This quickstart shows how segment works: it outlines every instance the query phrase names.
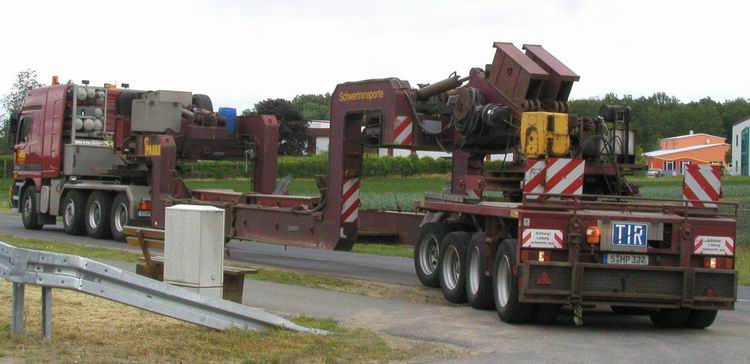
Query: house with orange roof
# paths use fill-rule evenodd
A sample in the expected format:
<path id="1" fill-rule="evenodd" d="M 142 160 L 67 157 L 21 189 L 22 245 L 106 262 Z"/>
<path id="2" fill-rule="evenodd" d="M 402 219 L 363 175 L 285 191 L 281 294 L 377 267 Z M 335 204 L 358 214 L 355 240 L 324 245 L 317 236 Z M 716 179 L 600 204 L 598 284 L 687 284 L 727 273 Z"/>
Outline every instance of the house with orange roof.
<path id="1" fill-rule="evenodd" d="M 660 146 L 659 150 L 644 153 L 649 169 L 663 170 L 666 175 L 683 175 L 688 165 L 695 164 L 712 164 L 723 165 L 725 161 L 727 153 L 731 146 L 725 142 L 726 138 L 703 133 L 693 133 L 692 131 L 687 135 L 677 136 L 668 138 L 660 139 Z"/>

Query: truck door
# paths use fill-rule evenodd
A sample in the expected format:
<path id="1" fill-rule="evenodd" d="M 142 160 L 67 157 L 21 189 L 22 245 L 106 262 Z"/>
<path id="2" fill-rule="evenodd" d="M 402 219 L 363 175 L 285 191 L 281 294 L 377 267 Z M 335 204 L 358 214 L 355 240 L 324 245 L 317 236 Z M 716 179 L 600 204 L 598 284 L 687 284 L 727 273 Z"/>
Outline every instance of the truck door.
<path id="1" fill-rule="evenodd" d="M 33 137 L 38 134 L 34 132 L 39 126 L 39 120 L 34 121 L 41 116 L 38 110 L 29 110 L 21 113 L 19 118 L 15 142 L 15 171 L 25 177 L 30 177 L 41 172 L 41 151 L 42 141 Z"/>

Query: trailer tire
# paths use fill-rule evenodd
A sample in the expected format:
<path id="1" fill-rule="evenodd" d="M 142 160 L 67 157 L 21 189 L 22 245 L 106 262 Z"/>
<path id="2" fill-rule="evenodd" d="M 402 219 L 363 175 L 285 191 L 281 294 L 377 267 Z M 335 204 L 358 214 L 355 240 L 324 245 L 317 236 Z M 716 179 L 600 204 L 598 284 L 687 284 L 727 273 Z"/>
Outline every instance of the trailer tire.
<path id="1" fill-rule="evenodd" d="M 483 232 L 477 232 L 472 235 L 467 252 L 466 294 L 468 303 L 475 309 L 489 309 L 494 308 L 493 292 L 492 287 L 492 278 L 484 273 L 487 271 L 487 263 L 489 255 L 489 248 L 485 241 L 486 234 Z"/>
<path id="2" fill-rule="evenodd" d="M 85 217 L 86 195 L 82 191 L 74 190 L 69 190 L 66 194 L 64 200 L 62 207 L 63 207 L 63 223 L 64 231 L 70 235 L 83 235 L 85 232 Z"/>
<path id="3" fill-rule="evenodd" d="M 41 229 L 43 225 L 39 221 L 39 215 L 36 196 L 35 186 L 31 185 L 24 188 L 22 194 L 19 206 L 22 217 L 22 221 L 25 228 L 29 230 L 37 230 Z"/>
<path id="4" fill-rule="evenodd" d="M 471 238 L 471 234 L 463 231 L 456 231 L 446 234 L 441 244 L 439 278 L 440 287 L 444 296 L 449 302 L 457 304 L 466 302 L 466 290 L 465 286 L 466 282 L 466 258 L 467 246 Z"/>
<path id="5" fill-rule="evenodd" d="M 526 323 L 530 321 L 534 308 L 532 304 L 520 302 L 519 297 L 520 293 L 517 261 L 516 254 L 516 239 L 506 239 L 500 243 L 495 259 L 493 283 L 493 288 L 495 304 L 498 315 L 502 321 L 513 324 L 518 323 Z"/>
<path id="6" fill-rule="evenodd" d="M 695 310 L 691 310 L 691 311 L 686 324 L 686 327 L 694 329 L 704 329 L 712 325 L 716 319 L 718 314 L 718 310 Z"/>
<path id="7" fill-rule="evenodd" d="M 414 248 L 414 263 L 417 276 L 420 281 L 424 286 L 436 288 L 440 286 L 439 279 L 439 261 L 441 246 L 444 237 L 451 232 L 451 225 L 443 222 L 432 222 L 423 225 L 420 229 L 418 238 Z"/>
<path id="8" fill-rule="evenodd" d="M 550 325 L 554 324 L 557 320 L 562 305 L 556 304 L 537 304 L 534 309 L 533 319 L 534 323 L 545 325 Z"/>
<path id="9" fill-rule="evenodd" d="M 649 314 L 650 318 L 654 325 L 661 328 L 680 328 L 685 326 L 689 318 L 691 310 L 686 308 L 672 309 L 665 309 L 667 308 L 654 311 Z"/>
<path id="10" fill-rule="evenodd" d="M 93 191 L 87 199 L 86 208 L 85 224 L 87 235 L 92 238 L 99 239 L 109 238 L 111 235 L 111 230 L 110 225 L 111 221 L 110 216 L 111 211 L 112 199 L 108 193 L 101 191 Z"/>
<path id="11" fill-rule="evenodd" d="M 193 94 L 192 97 L 192 103 L 202 109 L 212 112 L 214 111 L 212 103 L 210 97 L 204 94 Z"/>
<path id="12" fill-rule="evenodd" d="M 124 193 L 118 193 L 115 197 L 111 205 L 110 215 L 109 213 L 111 233 L 113 240 L 123 242 L 127 239 L 123 228 L 129 223 L 129 201 L 127 195 Z"/>

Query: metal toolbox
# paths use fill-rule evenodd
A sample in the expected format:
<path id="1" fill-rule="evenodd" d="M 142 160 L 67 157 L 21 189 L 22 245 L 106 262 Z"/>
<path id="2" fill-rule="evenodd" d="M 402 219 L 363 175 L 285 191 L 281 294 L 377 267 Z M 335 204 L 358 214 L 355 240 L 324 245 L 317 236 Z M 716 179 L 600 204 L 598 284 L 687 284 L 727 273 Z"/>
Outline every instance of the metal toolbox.
<path id="1" fill-rule="evenodd" d="M 134 100 L 131 121 L 131 131 L 136 132 L 166 132 L 169 128 L 176 132 L 180 132 L 182 107 L 180 103 L 175 101 L 164 101 L 143 99 L 141 100 Z"/>

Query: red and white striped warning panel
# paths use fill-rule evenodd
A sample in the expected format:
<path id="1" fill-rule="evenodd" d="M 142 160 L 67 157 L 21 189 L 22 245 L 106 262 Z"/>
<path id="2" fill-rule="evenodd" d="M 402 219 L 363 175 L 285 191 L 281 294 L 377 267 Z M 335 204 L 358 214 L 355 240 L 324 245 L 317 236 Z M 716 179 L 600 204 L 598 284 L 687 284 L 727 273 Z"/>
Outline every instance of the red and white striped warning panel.
<path id="1" fill-rule="evenodd" d="M 549 158 L 546 165 L 545 180 L 545 193 L 554 194 L 581 195 L 582 193 L 585 164 L 585 160 L 562 158 Z"/>
<path id="2" fill-rule="evenodd" d="M 394 145 L 412 145 L 413 137 L 413 124 L 411 118 L 407 116 L 397 116 L 394 125 Z"/>
<path id="3" fill-rule="evenodd" d="M 700 202 L 688 202 L 688 206 L 701 208 L 705 207 L 710 208 L 716 208 L 717 204 L 711 203 L 719 200 L 721 196 L 721 190 L 720 169 L 718 166 L 704 165 L 688 165 L 683 180 L 683 199 L 688 200 L 700 200 Z"/>
<path id="4" fill-rule="evenodd" d="M 525 169 L 523 191 L 524 194 L 540 194 L 544 193 L 545 171 L 546 164 L 545 160 L 530 160 L 526 160 Z M 532 200 L 541 197 L 537 195 L 532 195 L 525 198 Z"/>
<path id="5" fill-rule="evenodd" d="M 561 249 L 565 247 L 562 230 L 552 229 L 532 229 L 528 228 L 523 230 L 522 239 L 522 247 L 527 248 Z"/>
<path id="6" fill-rule="evenodd" d="M 342 199 L 341 222 L 347 223 L 356 222 L 358 217 L 358 208 L 360 204 L 359 194 L 360 182 L 359 178 L 344 179 L 344 182 L 342 192 Z"/>
<path id="7" fill-rule="evenodd" d="M 719 255 L 734 256 L 734 241 L 731 237 L 711 236 L 696 236 L 694 243 L 694 254 L 713 255 Z"/>

